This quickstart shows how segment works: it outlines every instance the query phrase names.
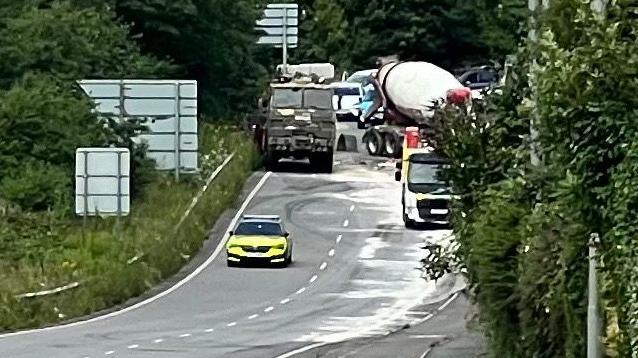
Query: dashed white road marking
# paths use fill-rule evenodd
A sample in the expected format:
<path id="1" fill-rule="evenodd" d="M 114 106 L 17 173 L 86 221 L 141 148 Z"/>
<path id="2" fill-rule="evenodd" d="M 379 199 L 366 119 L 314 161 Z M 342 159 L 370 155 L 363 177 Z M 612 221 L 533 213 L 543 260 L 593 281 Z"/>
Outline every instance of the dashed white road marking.
<path id="1" fill-rule="evenodd" d="M 212 328 L 208 328 L 210 329 L 206 329 L 205 332 L 206 333 L 210 333 L 214 331 L 214 329 Z"/>
<path id="2" fill-rule="evenodd" d="M 313 275 L 309 281 L 310 283 L 314 283 L 318 278 L 318 275 Z"/>
<path id="3" fill-rule="evenodd" d="M 269 306 L 271 307 L 266 307 L 268 308 L 264 309 L 264 312 L 270 312 L 274 310 L 274 307 L 273 306 Z"/>
<path id="4" fill-rule="evenodd" d="M 190 333 L 187 333 L 179 335 L 179 338 L 186 338 L 191 336 L 191 335 Z"/>
<path id="5" fill-rule="evenodd" d="M 157 343 L 161 343 L 165 340 L 161 339 L 156 339 L 155 338 L 154 343 L 159 344 Z"/>
<path id="6" fill-rule="evenodd" d="M 259 314 L 254 314 L 250 316 L 247 318 L 250 320 L 252 320 L 259 317 Z"/>
<path id="7" fill-rule="evenodd" d="M 112 355 L 116 352 L 114 351 L 108 351 L 103 354 L 108 356 L 109 355 Z"/>
<path id="8" fill-rule="evenodd" d="M 282 299 L 284 300 L 280 301 L 280 305 L 281 304 L 283 305 L 288 303 L 292 300 L 289 298 L 285 298 L 287 299 Z"/>
<path id="9" fill-rule="evenodd" d="M 322 271 L 326 269 L 327 265 L 328 265 L 327 262 L 323 262 L 320 267 L 319 269 Z"/>
<path id="10" fill-rule="evenodd" d="M 350 206 L 350 207 L 349 211 L 352 212 L 355 210 L 355 205 L 354 205 Z"/>
<path id="11" fill-rule="evenodd" d="M 340 243 L 343 237 L 343 235 L 339 234 L 341 235 L 338 235 L 336 239 L 336 243 Z"/>
<path id="12" fill-rule="evenodd" d="M 296 294 L 300 294 L 304 292 L 306 289 L 306 287 L 303 287 L 299 289 L 296 293 Z"/>
<path id="13" fill-rule="evenodd" d="M 344 219 L 343 226 L 344 227 L 348 227 L 350 223 L 348 219 L 346 219 L 345 221 Z"/>
<path id="14" fill-rule="evenodd" d="M 330 257 L 334 256 L 335 254 L 335 250 L 333 249 L 331 249 L 328 254 Z"/>
<path id="15" fill-rule="evenodd" d="M 135 344 L 134 345 L 130 345 L 126 348 L 131 349 L 135 349 L 139 348 L 139 345 Z"/>
<path id="16" fill-rule="evenodd" d="M 418 339 L 439 339 L 446 338 L 446 336 L 444 335 L 410 335 L 409 338 Z"/>
<path id="17" fill-rule="evenodd" d="M 227 326 L 228 327 L 232 327 L 237 325 L 237 322 L 230 322 L 232 323 L 228 323 Z"/>

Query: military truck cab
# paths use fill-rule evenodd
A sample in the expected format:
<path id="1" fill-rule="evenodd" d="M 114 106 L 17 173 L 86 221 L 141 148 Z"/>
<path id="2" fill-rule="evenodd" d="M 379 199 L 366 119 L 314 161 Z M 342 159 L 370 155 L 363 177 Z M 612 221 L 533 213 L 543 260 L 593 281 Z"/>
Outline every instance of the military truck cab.
<path id="1" fill-rule="evenodd" d="M 336 116 L 332 104 L 333 88 L 328 85 L 318 83 L 310 78 L 299 78 L 283 83 L 271 83 L 270 88 L 270 99 L 268 104 L 263 147 L 265 158 L 265 164 L 268 169 L 276 166 L 280 159 L 285 158 L 303 159 L 308 158 L 312 167 L 319 171 L 328 173 L 332 172 L 334 146 L 336 138 Z"/>
<path id="2" fill-rule="evenodd" d="M 403 148 L 403 157 L 401 162 L 397 163 L 397 169 L 395 173 L 395 180 L 400 181 L 402 185 L 402 216 L 406 227 L 410 228 L 420 224 L 433 224 L 450 225 L 450 203 L 453 197 L 450 189 L 440 177 L 440 172 L 450 162 L 421 140 L 418 127 L 407 127 Z"/>

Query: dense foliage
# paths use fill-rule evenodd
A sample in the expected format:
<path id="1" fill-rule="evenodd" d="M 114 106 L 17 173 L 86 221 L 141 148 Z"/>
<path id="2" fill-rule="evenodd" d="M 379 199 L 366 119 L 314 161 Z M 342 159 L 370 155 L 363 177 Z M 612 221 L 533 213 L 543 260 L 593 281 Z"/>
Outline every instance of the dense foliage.
<path id="1" fill-rule="evenodd" d="M 515 51 L 525 27 L 527 16 L 527 1 L 521 0 L 494 1 L 488 0 L 400 0 L 396 1 L 378 0 L 365 1 L 357 0 L 303 0 L 302 4 L 307 11 L 308 16 L 302 27 L 303 33 L 298 58 L 317 60 L 333 60 L 343 69 L 368 67 L 373 66 L 377 57 L 396 53 L 404 60 L 425 60 L 447 68 L 453 68 L 479 62 L 483 63 L 488 60 L 503 61 L 505 56 Z"/>
<path id="2" fill-rule="evenodd" d="M 446 175 L 461 196 L 455 220 L 455 230 L 461 246 L 457 253 L 466 266 L 494 354 L 515 357 L 581 357 L 585 355 L 587 292 L 587 244 L 591 233 L 600 233 L 603 243 L 600 289 L 604 299 L 605 342 L 608 354 L 625 357 L 638 356 L 638 303 L 636 296 L 638 277 L 634 266 L 637 258 L 635 221 L 638 199 L 633 188 L 636 182 L 636 103 L 638 50 L 635 46 L 638 24 L 631 2 L 618 1 L 608 5 L 606 17 L 594 13 L 586 1 L 565 0 L 554 2 L 542 22 L 540 41 L 519 54 L 520 61 L 502 94 L 495 93 L 483 104 L 478 104 L 469 116 L 460 111 L 449 109 L 441 112 L 437 142 L 456 164 Z M 530 164 L 530 114 L 539 133 L 536 142 L 543 162 L 538 166 Z"/>

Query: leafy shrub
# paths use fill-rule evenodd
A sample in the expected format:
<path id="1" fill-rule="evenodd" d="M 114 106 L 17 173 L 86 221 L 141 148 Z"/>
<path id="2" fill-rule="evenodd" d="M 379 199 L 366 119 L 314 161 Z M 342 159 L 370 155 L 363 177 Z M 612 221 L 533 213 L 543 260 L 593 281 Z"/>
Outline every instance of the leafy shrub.
<path id="1" fill-rule="evenodd" d="M 601 281 L 607 329 L 603 332 L 609 356 L 638 357 L 638 280 L 635 218 L 638 213 L 638 195 L 634 189 L 638 182 L 637 107 L 638 80 L 636 75 L 638 26 L 635 8 L 629 1 L 611 2 L 606 16 L 594 14 L 586 1 L 566 0 L 553 3 L 544 21 L 538 45 L 529 48 L 536 61 L 527 55 L 518 57 L 529 64 L 518 67 L 530 75 L 531 87 L 526 76 L 519 76 L 503 89 L 504 96 L 495 94 L 483 105 L 475 106 L 471 115 L 449 109 L 438 113 L 436 142 L 455 164 L 447 173 L 447 178 L 461 195 L 455 220 L 455 232 L 460 243 L 458 254 L 464 260 L 495 355 L 523 357 L 584 357 L 587 283 L 587 243 L 590 233 L 598 232 L 603 239 Z M 535 116 L 534 125 L 540 134 L 535 139 L 543 161 L 539 166 L 529 166 L 528 124 L 531 111 Z M 518 251 L 508 250 L 518 245 Z"/>
<path id="2" fill-rule="evenodd" d="M 68 189 L 71 183 L 72 179 L 68 172 L 59 167 L 45 164 L 41 162 L 26 162 L 18 170 L 14 171 L 12 175 L 5 176 L 0 183 L 0 194 L 7 200 L 24 208 L 38 211 L 42 211 L 57 205 L 63 206 L 71 204 L 63 199 L 68 199 Z"/>

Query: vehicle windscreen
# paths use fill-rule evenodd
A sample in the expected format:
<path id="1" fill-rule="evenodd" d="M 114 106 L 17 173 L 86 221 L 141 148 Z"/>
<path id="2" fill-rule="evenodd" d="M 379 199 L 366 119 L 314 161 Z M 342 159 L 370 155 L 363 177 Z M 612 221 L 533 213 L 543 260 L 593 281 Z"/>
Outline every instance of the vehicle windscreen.
<path id="1" fill-rule="evenodd" d="M 303 91 L 300 89 L 277 89 L 273 91 L 272 102 L 272 106 L 275 108 L 302 108 L 302 101 Z"/>
<path id="2" fill-rule="evenodd" d="M 376 96 L 376 90 L 374 89 L 370 89 L 372 90 L 367 91 L 363 98 L 363 101 L 374 101 L 374 100 Z"/>
<path id="3" fill-rule="evenodd" d="M 412 184 L 445 184 L 440 178 L 440 174 L 439 174 L 442 169 L 442 165 L 438 164 L 433 164 L 414 162 L 409 163 L 408 182 Z"/>
<path id="4" fill-rule="evenodd" d="M 332 102 L 332 92 L 329 90 L 307 89 L 304 91 L 303 104 L 304 108 L 323 109 L 333 109 Z"/>
<path id="5" fill-rule="evenodd" d="M 358 96 L 360 95 L 359 90 L 358 88 L 354 88 L 345 87 L 341 88 L 336 88 L 334 93 L 338 96 Z"/>
<path id="6" fill-rule="evenodd" d="M 282 236 L 283 232 L 280 225 L 276 223 L 264 222 L 244 222 L 239 224 L 235 231 L 235 235 L 252 235 L 275 236 Z"/>
<path id="7" fill-rule="evenodd" d="M 413 192 L 417 193 L 432 194 L 448 194 L 451 192 L 441 177 L 441 170 L 444 168 L 442 164 L 415 162 L 411 162 L 409 165 L 407 180 L 408 189 Z"/>

